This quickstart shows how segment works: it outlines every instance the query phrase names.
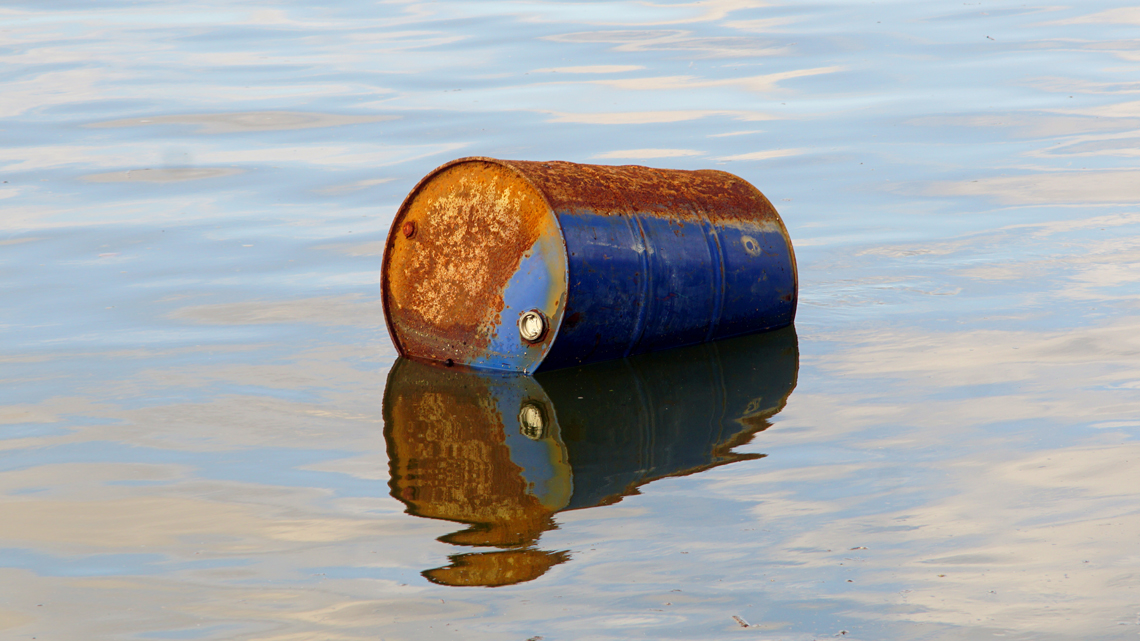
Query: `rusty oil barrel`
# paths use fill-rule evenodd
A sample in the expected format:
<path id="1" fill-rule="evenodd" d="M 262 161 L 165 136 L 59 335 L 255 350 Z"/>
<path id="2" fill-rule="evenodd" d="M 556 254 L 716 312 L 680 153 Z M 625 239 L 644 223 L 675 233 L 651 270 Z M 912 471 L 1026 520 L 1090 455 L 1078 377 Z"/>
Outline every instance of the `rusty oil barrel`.
<path id="1" fill-rule="evenodd" d="M 774 207 L 760 191 L 738 176 L 715 170 L 690 171 L 552 162 L 511 161 L 471 156 L 444 164 L 419 182 L 398 210 L 387 240 L 381 275 L 383 304 L 389 331 L 401 356 L 475 368 L 533 373 L 779 328 L 793 323 L 797 300 L 797 272 L 790 236 Z"/>

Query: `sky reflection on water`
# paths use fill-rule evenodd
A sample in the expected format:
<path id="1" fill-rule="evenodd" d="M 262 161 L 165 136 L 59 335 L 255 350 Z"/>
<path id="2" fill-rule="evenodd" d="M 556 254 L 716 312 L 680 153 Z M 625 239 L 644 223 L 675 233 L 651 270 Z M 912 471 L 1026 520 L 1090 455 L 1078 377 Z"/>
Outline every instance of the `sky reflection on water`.
<path id="1" fill-rule="evenodd" d="M 697 3 L 411 2 L 253 5 L 101 2 L 92 4 L 8 2 L 0 12 L 0 344 L 1 631 L 12 638 L 485 639 L 765 638 L 972 639 L 994 636 L 1030 639 L 1134 638 L 1140 624 L 1136 444 L 1140 424 L 1139 251 L 1140 11 L 1120 1 L 1066 7 L 996 2 L 778 4 L 736 0 Z M 379 258 L 389 220 L 411 185 L 451 157 L 473 155 L 726 169 L 756 184 L 781 211 L 797 250 L 801 283 L 798 383 L 772 425 L 732 452 L 745 459 L 696 474 L 658 479 L 612 505 L 556 512 L 539 548 L 567 555 L 530 581 L 491 589 L 436 585 L 420 572 L 449 566 L 457 523 L 410 516 L 391 492 L 382 397 L 395 354 L 383 328 L 378 293 Z M 677 396 L 690 410 L 709 398 Z"/>

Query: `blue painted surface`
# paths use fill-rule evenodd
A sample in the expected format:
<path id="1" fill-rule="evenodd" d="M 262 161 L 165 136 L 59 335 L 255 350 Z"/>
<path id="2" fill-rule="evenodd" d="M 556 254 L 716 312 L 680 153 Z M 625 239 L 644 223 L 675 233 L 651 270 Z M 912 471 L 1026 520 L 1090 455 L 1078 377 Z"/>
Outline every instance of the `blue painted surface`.
<path id="1" fill-rule="evenodd" d="M 540 309 L 550 318 L 557 318 L 556 307 L 550 303 L 552 289 L 563 285 L 563 275 L 551 273 L 547 254 L 551 251 L 560 251 L 561 242 L 551 243 L 552 239 L 538 238 L 520 262 L 519 268 L 509 281 L 503 291 L 504 308 L 500 314 L 501 321 L 488 349 L 468 365 L 475 368 L 527 372 L 533 372 L 541 358 L 543 346 L 530 346 L 520 339 L 517 324 L 520 314 L 531 309 Z"/>
<path id="2" fill-rule="evenodd" d="M 644 300 L 645 246 L 638 230 L 627 216 L 602 216 L 584 213 L 574 215 L 560 214 L 559 219 L 567 246 L 568 274 L 568 303 L 553 347 L 542 365 L 542 369 L 550 369 L 582 363 L 623 357 L 637 337 L 637 328 L 642 311 L 640 302 Z"/>
<path id="3" fill-rule="evenodd" d="M 775 230 L 749 230 L 726 226 L 717 229 L 724 261 L 724 299 L 723 310 L 712 333 L 713 340 L 752 332 L 778 328 L 791 323 L 795 314 L 797 298 L 794 259 L 782 234 Z"/>
<path id="4" fill-rule="evenodd" d="M 583 211 L 558 211 L 558 217 L 566 243 L 569 278 L 566 307 L 556 340 L 538 370 L 549 370 L 719 339 L 789 325 L 795 316 L 796 284 L 794 259 L 785 236 L 774 225 L 716 225 L 709 221 L 689 222 L 651 216 L 623 215 L 606 216 Z"/>

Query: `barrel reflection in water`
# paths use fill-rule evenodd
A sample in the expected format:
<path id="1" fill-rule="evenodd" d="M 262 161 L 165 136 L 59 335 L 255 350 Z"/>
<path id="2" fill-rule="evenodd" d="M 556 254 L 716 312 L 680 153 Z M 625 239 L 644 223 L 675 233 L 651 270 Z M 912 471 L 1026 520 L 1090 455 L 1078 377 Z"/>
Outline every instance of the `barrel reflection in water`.
<path id="1" fill-rule="evenodd" d="M 499 548 L 494 551 L 454 554 L 449 565 L 422 573 L 434 583 L 459 586 L 501 586 L 532 580 L 569 558 L 568 551 L 545 551 L 536 547 L 542 532 L 556 528 L 554 512 L 611 504 L 637 492 L 638 487 L 660 478 L 686 475 L 730 463 L 764 456 L 731 452 L 770 425 L 768 419 L 781 410 L 795 386 L 798 367 L 798 346 L 793 326 L 779 331 L 541 374 L 535 377 L 444 368 L 401 359 L 390 371 L 384 398 L 385 436 L 389 455 L 391 495 L 406 504 L 408 514 L 463 523 L 468 526 L 439 540 L 459 546 Z"/>

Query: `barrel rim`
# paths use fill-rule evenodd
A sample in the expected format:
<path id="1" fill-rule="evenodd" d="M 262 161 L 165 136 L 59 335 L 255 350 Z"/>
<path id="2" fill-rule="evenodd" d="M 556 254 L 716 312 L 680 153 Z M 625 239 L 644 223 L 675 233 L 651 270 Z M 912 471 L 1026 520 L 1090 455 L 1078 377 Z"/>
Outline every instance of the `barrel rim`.
<path id="1" fill-rule="evenodd" d="M 438 166 L 421 178 L 409 192 L 394 215 L 385 243 L 381 267 L 381 297 L 382 309 L 388 334 L 399 355 L 412 360 L 420 360 L 406 353 L 393 326 L 390 307 L 388 278 L 392 247 L 400 230 L 402 220 L 414 199 L 431 180 L 444 171 L 454 166 L 472 162 L 483 162 L 507 168 L 525 182 L 541 199 L 554 222 L 563 255 L 569 260 L 569 252 L 559 219 L 544 191 L 538 188 L 526 173 L 512 164 L 512 161 L 482 156 L 468 156 L 455 159 Z M 567 297 L 569 273 L 564 269 L 561 276 L 563 295 L 559 306 L 557 323 L 552 323 L 544 353 L 522 373 L 533 374 L 545 360 L 556 340 L 563 320 Z"/>
<path id="2" fill-rule="evenodd" d="M 722 170 L 704 170 L 718 172 L 730 175 L 740 180 L 755 192 L 764 201 L 768 203 L 775 215 L 775 219 L 781 230 L 787 246 L 793 274 L 793 295 L 791 315 L 792 320 L 789 324 L 793 323 L 798 309 L 799 280 L 798 275 L 798 263 L 791 237 L 783 218 L 770 199 L 750 181 L 738 175 Z"/>

